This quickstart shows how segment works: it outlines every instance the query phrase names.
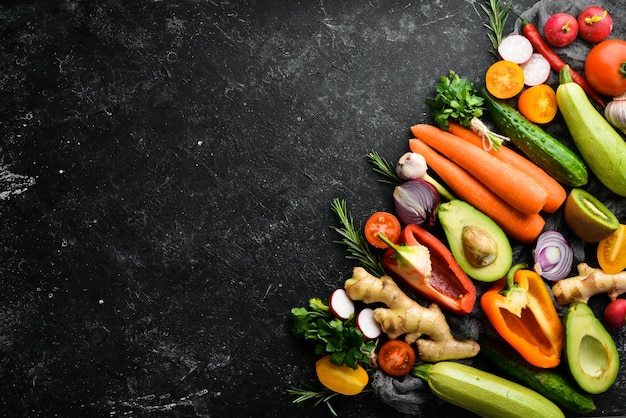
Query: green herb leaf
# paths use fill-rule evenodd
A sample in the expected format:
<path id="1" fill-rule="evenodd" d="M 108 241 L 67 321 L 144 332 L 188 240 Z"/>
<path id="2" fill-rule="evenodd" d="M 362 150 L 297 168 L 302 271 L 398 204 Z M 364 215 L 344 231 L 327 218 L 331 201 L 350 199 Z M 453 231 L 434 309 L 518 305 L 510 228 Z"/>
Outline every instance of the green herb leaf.
<path id="1" fill-rule="evenodd" d="M 354 316 L 345 321 L 334 316 L 326 303 L 317 298 L 309 299 L 309 309 L 301 307 L 291 308 L 291 314 L 293 323 L 291 329 L 293 334 L 315 343 L 315 353 L 319 355 L 330 354 L 332 363 L 343 365 L 356 369 L 358 364 L 368 364 L 371 351 L 375 348 L 363 335 L 356 325 Z"/>
<path id="2" fill-rule="evenodd" d="M 389 184 L 394 185 L 399 185 L 403 183 L 403 181 L 397 175 L 395 171 L 395 166 L 382 157 L 375 151 L 371 151 L 367 156 L 368 160 L 374 167 L 373 170 L 377 173 L 384 177 L 378 181 Z"/>
<path id="3" fill-rule="evenodd" d="M 338 416 L 336 412 L 330 403 L 333 398 L 341 394 L 332 391 L 328 389 L 317 390 L 311 389 L 293 389 L 289 389 L 288 392 L 291 395 L 296 396 L 296 399 L 292 402 L 295 404 L 299 404 L 306 401 L 311 400 L 316 400 L 314 406 L 324 403 L 327 407 L 333 416 Z"/>
<path id="4" fill-rule="evenodd" d="M 342 226 L 333 228 L 343 239 L 334 242 L 343 245 L 347 247 L 348 254 L 346 258 L 357 260 L 367 271 L 379 277 L 385 274 L 380 257 L 376 252 L 375 254 L 364 236 L 360 228 L 355 227 L 353 218 L 348 211 L 345 200 L 335 198 L 332 202 L 331 207 L 334 213 L 338 216 Z"/>
<path id="5" fill-rule="evenodd" d="M 478 95 L 478 92 L 473 83 L 466 78 L 462 78 L 451 70 L 448 77 L 441 76 L 439 82 L 435 87 L 436 95 L 427 99 L 427 104 L 432 110 L 435 123 L 443 130 L 447 130 L 449 121 L 453 120 L 466 127 L 470 128 L 472 118 L 477 118 L 483 115 L 483 110 L 484 98 Z"/>
<path id="6" fill-rule="evenodd" d="M 489 51 L 499 59 L 499 55 L 497 51 L 500 44 L 504 36 L 504 29 L 509 16 L 508 13 L 511 7 L 510 4 L 503 5 L 499 0 L 489 0 L 480 6 L 487 15 L 490 21 L 483 26 L 489 30 L 487 35 L 492 44 L 493 49 Z"/>

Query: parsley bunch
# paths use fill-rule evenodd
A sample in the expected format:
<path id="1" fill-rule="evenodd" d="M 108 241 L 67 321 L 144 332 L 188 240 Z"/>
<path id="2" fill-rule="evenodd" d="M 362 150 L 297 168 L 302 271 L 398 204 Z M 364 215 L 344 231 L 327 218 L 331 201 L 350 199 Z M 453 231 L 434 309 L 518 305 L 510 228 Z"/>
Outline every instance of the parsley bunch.
<path id="1" fill-rule="evenodd" d="M 356 326 L 354 316 L 345 321 L 335 317 L 330 310 L 328 305 L 318 298 L 311 298 L 309 302 L 309 309 L 303 307 L 297 308 L 292 308 L 291 313 L 293 321 L 293 325 L 291 330 L 293 334 L 315 342 L 315 353 L 319 355 L 331 354 L 331 360 L 334 364 L 347 366 L 356 369 L 358 364 L 367 364 L 369 360 L 369 355 L 375 347 L 375 341 L 367 341 L 362 333 Z"/>
<path id="2" fill-rule="evenodd" d="M 435 86 L 436 90 L 436 95 L 427 99 L 427 103 L 433 112 L 433 117 L 437 125 L 443 130 L 447 130 L 449 120 L 453 120 L 466 127 L 470 127 L 472 119 L 482 117 L 484 109 L 483 106 L 484 98 L 480 96 L 473 83 L 467 79 L 459 77 L 455 72 L 451 70 L 448 77 L 441 75 L 439 83 Z"/>

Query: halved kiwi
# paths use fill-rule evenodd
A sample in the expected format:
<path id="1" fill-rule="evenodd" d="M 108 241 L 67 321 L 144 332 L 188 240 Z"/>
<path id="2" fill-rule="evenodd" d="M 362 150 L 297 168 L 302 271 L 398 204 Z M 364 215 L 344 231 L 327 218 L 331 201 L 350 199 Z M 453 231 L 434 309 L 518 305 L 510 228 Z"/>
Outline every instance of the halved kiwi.
<path id="1" fill-rule="evenodd" d="M 586 191 L 578 188 L 573 188 L 567 198 L 564 207 L 564 220 L 569 229 L 585 242 L 597 242 L 611 235 L 619 226 L 619 222 L 614 213 L 595 197 Z"/>

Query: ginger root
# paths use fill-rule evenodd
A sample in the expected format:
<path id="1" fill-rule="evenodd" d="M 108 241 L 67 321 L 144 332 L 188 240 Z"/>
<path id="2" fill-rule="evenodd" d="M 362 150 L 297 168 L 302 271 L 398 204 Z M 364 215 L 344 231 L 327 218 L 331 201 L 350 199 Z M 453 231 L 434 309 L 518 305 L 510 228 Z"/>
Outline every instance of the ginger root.
<path id="1" fill-rule="evenodd" d="M 563 279 L 555 283 L 552 287 L 552 292 L 558 305 L 566 305 L 575 302 L 580 302 L 587 303 L 590 297 L 602 293 L 607 293 L 610 299 L 614 300 L 621 294 L 626 292 L 626 271 L 614 274 L 608 274 L 598 268 L 592 268 L 585 263 L 581 263 L 577 265 L 578 276 Z"/>
<path id="2" fill-rule="evenodd" d="M 346 281 L 344 287 L 349 297 L 354 300 L 358 300 L 368 303 L 384 303 L 388 308 L 375 308 L 374 317 L 388 337 L 394 339 L 405 334 L 405 341 L 410 344 L 415 343 L 418 349 L 418 354 L 421 360 L 427 362 L 462 359 L 476 356 L 481 348 L 475 340 L 458 340 L 454 338 L 444 315 L 438 305 L 434 303 L 427 308 L 422 306 L 405 294 L 390 277 L 386 275 L 380 278 L 375 277 L 361 267 L 355 267 L 351 278 Z M 426 335 L 429 339 L 419 337 Z"/>

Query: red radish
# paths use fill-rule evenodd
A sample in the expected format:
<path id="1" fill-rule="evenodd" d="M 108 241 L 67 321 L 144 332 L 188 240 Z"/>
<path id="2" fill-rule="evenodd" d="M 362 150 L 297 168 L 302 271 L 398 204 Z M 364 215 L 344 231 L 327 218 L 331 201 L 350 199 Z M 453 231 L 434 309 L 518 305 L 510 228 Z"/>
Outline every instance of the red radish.
<path id="1" fill-rule="evenodd" d="M 533 48 L 529 40 L 525 36 L 517 34 L 511 34 L 503 39 L 498 47 L 498 52 L 503 60 L 511 61 L 518 64 L 521 64 L 527 61 L 531 56 L 533 52 Z"/>
<path id="2" fill-rule="evenodd" d="M 358 328 L 363 334 L 365 338 L 370 339 L 374 339 L 379 337 L 382 332 L 380 325 L 374 318 L 374 311 L 370 308 L 363 308 L 358 314 L 356 320 L 356 324 Z"/>
<path id="3" fill-rule="evenodd" d="M 349 297 L 344 289 L 340 288 L 333 291 L 330 296 L 329 301 L 330 309 L 333 314 L 337 317 L 341 319 L 347 319 L 354 314 L 355 310 L 354 302 Z"/>
<path id="4" fill-rule="evenodd" d="M 583 10 L 579 15 L 577 20 L 579 27 L 579 36 L 584 40 L 591 43 L 598 43 L 607 38 L 611 32 L 613 27 L 613 21 L 611 15 L 603 8 L 599 6 L 590 6 Z"/>
<path id="5" fill-rule="evenodd" d="M 608 304 L 605 309 L 603 317 L 605 322 L 607 326 L 614 329 L 618 329 L 622 327 L 626 324 L 626 299 L 616 299 Z"/>
<path id="6" fill-rule="evenodd" d="M 579 27 L 577 19 L 569 13 L 556 13 L 548 18 L 544 26 L 544 36 L 551 45 L 557 47 L 564 47 L 569 45 L 577 38 Z"/>
<path id="7" fill-rule="evenodd" d="M 524 83 L 528 86 L 533 86 L 545 83 L 549 78 L 551 71 L 551 66 L 547 59 L 542 55 L 538 53 L 534 53 L 528 61 L 520 65 L 524 74 Z"/>

